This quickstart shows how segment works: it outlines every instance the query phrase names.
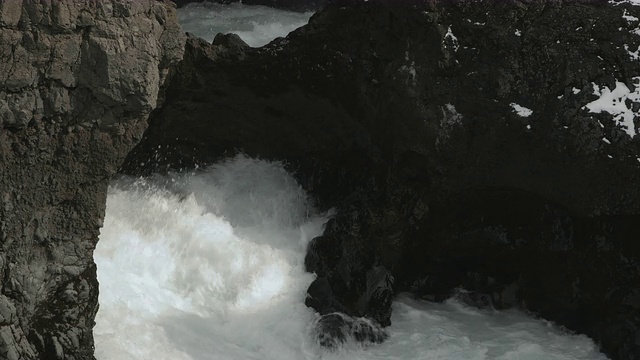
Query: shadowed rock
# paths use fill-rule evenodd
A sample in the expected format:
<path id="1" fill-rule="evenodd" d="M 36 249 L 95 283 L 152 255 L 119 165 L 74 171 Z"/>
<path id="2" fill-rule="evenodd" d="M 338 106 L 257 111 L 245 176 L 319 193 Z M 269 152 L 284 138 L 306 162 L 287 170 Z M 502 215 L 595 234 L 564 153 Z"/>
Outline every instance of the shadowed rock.
<path id="1" fill-rule="evenodd" d="M 406 290 L 439 302 L 464 287 L 477 304 L 502 308 L 519 306 L 594 338 L 613 359 L 638 359 L 638 303 L 634 300 L 640 283 L 640 250 L 637 225 L 640 221 L 640 141 L 637 135 L 640 82 L 638 21 L 640 9 L 627 3 L 616 5 L 601 2 L 457 1 L 338 1 L 312 16 L 308 25 L 258 50 L 189 38 L 183 62 L 172 70 L 165 104 L 152 115 L 145 137 L 128 158 L 121 171 L 136 175 L 205 165 L 240 151 L 263 158 L 284 160 L 321 207 L 338 209 L 322 236 L 311 243 L 305 263 L 319 278 L 310 288 L 307 303 L 322 313 L 341 311 L 354 316 L 367 316 L 382 324 L 389 324 L 391 293 Z M 621 94 L 618 110 L 598 111 L 597 100 L 612 91 Z"/>
<path id="2" fill-rule="evenodd" d="M 341 313 L 332 313 L 321 316 L 314 326 L 314 333 L 318 344 L 326 348 L 333 349 L 338 348 L 346 342 L 350 340 L 366 343 L 380 343 L 387 339 L 388 335 L 384 329 L 378 325 L 365 318 L 354 318 Z"/>

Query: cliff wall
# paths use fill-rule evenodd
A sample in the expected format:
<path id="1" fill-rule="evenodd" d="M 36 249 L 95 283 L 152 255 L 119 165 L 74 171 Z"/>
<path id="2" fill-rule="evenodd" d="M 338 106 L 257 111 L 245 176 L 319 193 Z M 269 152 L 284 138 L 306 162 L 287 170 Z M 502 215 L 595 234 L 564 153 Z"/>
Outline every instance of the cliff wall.
<path id="1" fill-rule="evenodd" d="M 38 359 L 93 359 L 92 329 L 97 308 L 98 288 L 93 254 L 104 215 L 108 182 L 130 149 L 137 143 L 146 127 L 148 115 L 157 105 L 159 91 L 170 65 L 182 57 L 184 37 L 177 23 L 174 5 L 150 0 L 61 0 L 57 1 L 7 0 L 0 2 L 0 358 L 9 360 Z"/>

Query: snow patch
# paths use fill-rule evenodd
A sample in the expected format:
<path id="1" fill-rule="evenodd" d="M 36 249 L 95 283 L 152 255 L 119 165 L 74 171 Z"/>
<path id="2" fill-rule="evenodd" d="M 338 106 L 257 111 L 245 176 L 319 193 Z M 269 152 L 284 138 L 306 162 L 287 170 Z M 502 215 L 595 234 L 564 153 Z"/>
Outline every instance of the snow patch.
<path id="1" fill-rule="evenodd" d="M 640 18 L 628 14 L 627 9 L 624 9 L 622 17 L 629 24 L 631 24 L 635 22 L 640 22 Z M 640 36 L 640 26 L 639 26 L 629 32 L 632 34 Z M 639 3 L 634 4 L 637 5 L 640 3 L 640 0 L 635 0 Z M 622 28 L 619 29 L 622 30 Z"/>
<path id="2" fill-rule="evenodd" d="M 408 78 L 407 80 L 407 84 L 412 85 L 415 87 L 417 84 L 417 75 L 415 67 L 415 62 L 413 61 L 408 65 L 403 65 L 399 70 L 404 73 L 407 74 Z"/>
<path id="3" fill-rule="evenodd" d="M 532 110 L 515 103 L 511 102 L 510 105 L 517 114 L 522 117 L 528 117 L 532 115 L 533 113 L 533 111 Z"/>
<path id="4" fill-rule="evenodd" d="M 634 85 L 634 89 L 630 90 L 625 83 L 616 80 L 616 85 L 613 90 L 606 86 L 599 86 L 593 83 L 594 94 L 600 97 L 582 107 L 587 109 L 593 113 L 599 113 L 606 112 L 613 115 L 613 120 L 617 126 L 620 126 L 632 138 L 636 135 L 636 131 L 634 121 L 634 117 L 640 116 L 640 110 L 633 110 L 633 104 L 640 104 L 640 76 L 632 78 Z"/>
<path id="5" fill-rule="evenodd" d="M 622 17 L 629 23 L 635 22 L 640 20 L 637 17 L 630 15 L 627 14 L 627 10 L 625 8 Z"/>
<path id="6" fill-rule="evenodd" d="M 625 19 L 628 24 L 631 24 L 635 22 L 640 22 L 640 19 L 634 16 L 628 14 L 626 9 L 625 8 L 622 16 L 624 20 Z M 630 30 L 630 32 L 631 34 L 640 35 L 640 26 L 639 26 L 632 30 Z"/>
<path id="7" fill-rule="evenodd" d="M 521 36 L 521 31 L 517 29 L 516 28 L 515 35 L 519 37 Z"/>
<path id="8" fill-rule="evenodd" d="M 603 143 L 604 141 L 605 143 L 610 145 L 612 143 L 605 137 L 603 137 L 602 139 Z"/>
<path id="9" fill-rule="evenodd" d="M 457 52 L 459 47 L 459 42 L 457 38 L 453 33 L 451 27 L 452 26 L 449 26 L 447 32 L 444 37 L 444 43 L 447 44 L 448 39 L 451 44 L 451 45 L 455 52 Z"/>
<path id="10" fill-rule="evenodd" d="M 614 5 L 630 4 L 636 6 L 640 6 L 640 0 L 611 0 L 608 2 Z"/>
<path id="11" fill-rule="evenodd" d="M 444 118 L 448 123 L 453 124 L 460 124 L 463 118 L 462 114 L 459 113 L 453 104 L 447 103 L 443 109 L 443 112 Z"/>
<path id="12" fill-rule="evenodd" d="M 449 139 L 450 135 L 454 128 L 461 124 L 463 119 L 463 115 L 459 113 L 453 104 L 447 103 L 441 109 L 443 117 L 440 121 L 440 127 L 441 131 L 439 131 L 438 136 L 436 140 L 436 145 L 439 146 L 444 142 L 445 142 Z"/>
<path id="13" fill-rule="evenodd" d="M 627 44 L 625 44 L 624 47 L 627 52 L 632 60 L 640 60 L 640 46 L 634 51 L 632 52 L 629 48 Z"/>
<path id="14" fill-rule="evenodd" d="M 577 94 L 581 92 L 581 89 L 580 89 L 573 87 L 572 90 L 573 94 Z"/>

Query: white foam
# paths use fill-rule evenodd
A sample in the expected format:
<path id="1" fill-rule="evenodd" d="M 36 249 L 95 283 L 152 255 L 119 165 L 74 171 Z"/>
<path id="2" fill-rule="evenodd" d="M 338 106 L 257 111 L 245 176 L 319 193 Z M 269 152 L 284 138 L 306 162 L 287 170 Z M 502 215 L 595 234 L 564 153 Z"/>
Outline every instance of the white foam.
<path id="1" fill-rule="evenodd" d="M 414 300 L 407 296 L 402 296 L 394 302 L 392 324 L 389 330 L 390 337 L 385 343 L 364 349 L 357 346 L 348 346 L 333 354 L 327 354 L 321 358 L 326 360 L 349 359 L 357 360 L 394 359 L 505 360 L 527 359 L 532 360 L 574 360 L 581 359 L 602 360 L 607 358 L 598 352 L 594 343 L 584 336 L 568 335 L 546 321 L 535 321 L 516 311 L 501 312 L 489 310 L 478 310 L 467 307 L 454 300 L 450 300 L 443 304 L 437 304 Z"/>
<path id="2" fill-rule="evenodd" d="M 168 181 L 171 192 L 141 181 L 134 186 L 113 185 L 109 190 L 106 219 L 95 254 L 100 285 L 100 306 L 95 327 L 96 357 L 100 360 L 154 359 L 161 360 L 263 359 L 282 360 L 317 359 L 550 359 L 599 360 L 604 358 L 587 337 L 568 335 L 543 321 L 534 320 L 516 311 L 500 312 L 471 309 L 451 300 L 443 305 L 414 301 L 405 296 L 395 302 L 389 340 L 382 344 L 365 347 L 350 342 L 335 352 L 322 349 L 312 341 L 312 324 L 318 315 L 304 306 L 305 291 L 314 276 L 304 272 L 303 261 L 308 241 L 321 232 L 325 217 L 314 215 L 302 190 L 280 165 L 239 156 L 194 176 L 176 176 Z"/>
<path id="3" fill-rule="evenodd" d="M 312 275 L 304 272 L 303 262 L 306 245 L 311 238 L 320 234 L 324 218 L 312 215 L 304 193 L 280 165 L 240 157 L 195 177 L 177 178 L 178 195 L 141 184 L 138 190 L 112 187 L 108 196 L 107 215 L 95 256 L 100 284 L 100 309 L 96 321 L 96 355 L 98 359 L 298 359 L 306 330 L 315 315 L 303 303 Z"/>
<path id="4" fill-rule="evenodd" d="M 236 3 L 227 5 L 204 2 L 202 3 L 192 3 L 178 10 L 179 21 L 184 30 L 211 42 L 217 33 L 234 33 L 240 36 L 248 45 L 256 47 L 265 45 L 277 37 L 283 37 L 292 31 L 306 24 L 312 13 L 299 13 L 279 10 L 263 6 L 249 6 Z"/>

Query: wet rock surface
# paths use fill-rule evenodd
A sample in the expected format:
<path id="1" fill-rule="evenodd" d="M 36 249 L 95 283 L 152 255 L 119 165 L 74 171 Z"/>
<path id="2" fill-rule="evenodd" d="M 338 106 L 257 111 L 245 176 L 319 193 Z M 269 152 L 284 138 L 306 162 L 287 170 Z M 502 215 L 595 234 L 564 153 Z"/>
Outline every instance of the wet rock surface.
<path id="1" fill-rule="evenodd" d="M 184 38 L 177 23 L 174 6 L 155 1 L 64 1 L 44 2 L 12 0 L 0 2 L 0 272 L 0 359 L 94 359 L 92 330 L 98 305 L 98 286 L 93 254 L 104 215 L 108 182 L 128 152 L 141 137 L 150 111 L 156 107 L 159 89 L 170 65 L 183 55 Z"/>
<path id="2" fill-rule="evenodd" d="M 640 47 L 640 9 L 627 3 L 582 2 L 448 2 L 371 0 L 334 3 L 314 15 L 308 25 L 260 49 L 247 48 L 230 37 L 211 44 L 189 37 L 183 61 L 170 72 L 164 105 L 154 111 L 143 140 L 129 155 L 121 172 L 138 175 L 202 166 L 238 152 L 269 159 L 282 159 L 317 200 L 319 208 L 336 208 L 336 216 L 328 223 L 324 234 L 311 242 L 305 263 L 319 277 L 310 287 L 306 303 L 326 316 L 337 311 L 389 325 L 391 297 L 401 290 L 436 302 L 456 295 L 477 306 L 521 307 L 595 339 L 612 359 L 638 359 L 640 259 L 637 225 L 640 221 L 640 144 L 637 131 L 640 102 L 640 68 L 637 51 Z M 598 102 L 613 93 L 616 101 L 612 109 L 598 112 Z"/>
<path id="3" fill-rule="evenodd" d="M 354 318 L 342 313 L 330 313 L 322 316 L 315 324 L 314 331 L 316 337 L 317 343 L 326 348 L 335 349 L 351 339 L 363 343 L 381 343 L 389 336 L 380 325 L 365 318 Z"/>

